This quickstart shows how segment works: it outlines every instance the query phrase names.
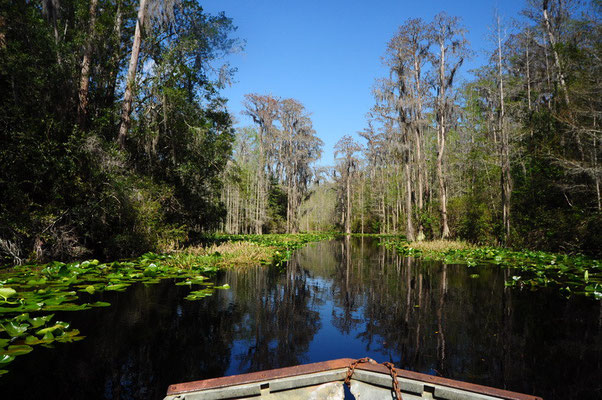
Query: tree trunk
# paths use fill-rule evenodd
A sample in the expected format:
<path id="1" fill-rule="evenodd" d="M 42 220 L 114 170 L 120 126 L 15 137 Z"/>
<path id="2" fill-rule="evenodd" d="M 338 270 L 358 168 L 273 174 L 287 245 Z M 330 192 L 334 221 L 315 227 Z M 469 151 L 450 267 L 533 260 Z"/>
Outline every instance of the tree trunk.
<path id="1" fill-rule="evenodd" d="M 499 123 L 501 159 L 501 187 L 503 214 L 504 242 L 507 246 L 510 235 L 510 223 L 511 183 L 509 152 L 509 139 L 507 130 L 505 128 L 505 112 L 504 85 L 502 67 L 502 53 L 501 42 L 500 21 L 498 16 L 497 22 L 498 44 L 498 72 L 500 104 Z"/>
<path id="2" fill-rule="evenodd" d="M 86 122 L 87 116 L 88 98 L 90 74 L 90 68 L 92 53 L 92 43 L 96 35 L 96 31 L 95 27 L 96 21 L 96 12 L 98 0 L 90 0 L 89 15 L 89 33 L 85 45 L 81 71 L 79 92 L 78 115 L 78 124 L 82 129 Z"/>
<path id="3" fill-rule="evenodd" d="M 123 149 L 125 145 L 125 140 L 128 134 L 131 123 L 131 115 L 133 96 L 133 88 L 135 84 L 136 74 L 140 49 L 141 41 L 142 28 L 146 14 L 146 10 L 147 0 L 140 0 L 131 54 L 129 65 L 126 85 L 122 107 L 121 123 L 117 140 L 118 144 Z"/>
<path id="4" fill-rule="evenodd" d="M 415 240 L 414 233 L 414 229 L 412 219 L 412 212 L 411 191 L 412 185 L 410 172 L 409 159 L 407 159 L 404 168 L 405 169 L 406 183 L 406 232 L 407 240 L 411 242 Z"/>
<path id="5" fill-rule="evenodd" d="M 414 77 L 416 88 L 416 93 L 417 101 L 415 115 L 415 128 L 414 130 L 416 155 L 415 153 L 417 176 L 417 194 L 416 198 L 419 217 L 418 220 L 418 231 L 417 240 L 421 242 L 424 238 L 422 219 L 422 213 L 424 201 L 423 168 L 422 141 L 422 130 L 420 125 L 422 117 L 422 97 L 420 77 L 420 64 L 418 61 L 416 54 L 414 57 Z"/>
<path id="6" fill-rule="evenodd" d="M 443 154 L 445 146 L 445 127 L 443 124 L 443 117 L 440 117 L 440 125 L 438 131 L 437 142 L 438 146 L 437 157 L 437 175 L 438 179 L 440 196 L 441 226 L 441 234 L 444 239 L 448 237 L 450 233 L 448 225 L 447 214 L 447 201 L 445 179 L 443 169 Z"/>
<path id="7" fill-rule="evenodd" d="M 556 39 L 552 31 L 551 26 L 548 15 L 548 0 L 543 0 L 542 6 L 542 10 L 544 21 L 544 23 L 549 42 L 554 56 L 555 65 L 557 69 L 559 82 L 563 91 L 566 104 L 569 105 L 570 101 L 563 71 L 561 67 L 560 60 L 556 44 L 557 44 Z"/>
<path id="8" fill-rule="evenodd" d="M 595 182 L 597 201 L 597 208 L 598 212 L 602 211 L 602 204 L 600 184 L 599 174 L 595 174 Z M 596 135 L 593 135 L 593 144 L 592 149 L 594 170 L 598 171 L 598 156 L 597 158 L 598 151 L 598 147 Z M 593 123 L 593 127 L 595 131 L 596 128 L 596 117 L 594 116 Z"/>
<path id="9" fill-rule="evenodd" d="M 564 99 L 567 106 L 570 106 L 570 100 L 563 69 L 560 62 L 560 58 L 557 49 L 557 41 L 552 30 L 547 10 L 549 1 L 548 0 L 544 0 L 542 4 L 542 11 L 547 35 L 554 58 L 555 65 L 558 73 L 558 79 L 564 95 Z M 585 159 L 585 155 L 581 139 L 578 133 L 574 131 L 574 136 L 581 159 L 583 162 Z"/>
<path id="10" fill-rule="evenodd" d="M 351 211 L 351 188 L 350 190 L 351 182 L 351 175 L 350 168 L 348 168 L 347 175 L 347 183 L 346 187 L 347 195 L 346 217 L 345 222 L 345 230 L 347 234 L 351 233 L 350 225 Z"/>
<path id="11" fill-rule="evenodd" d="M 5 22 L 5 18 L 2 16 L 0 16 L 0 49 L 5 49 L 6 47 L 6 34 L 5 27 L 6 23 Z"/>
<path id="12" fill-rule="evenodd" d="M 439 107 L 437 145 L 437 172 L 439 184 L 441 217 L 441 234 L 444 239 L 450 235 L 447 217 L 447 201 L 445 180 L 443 166 L 443 159 L 446 137 L 445 116 L 444 116 L 446 107 L 445 100 L 446 85 L 445 70 L 445 48 L 442 41 L 440 44 L 440 52 L 439 79 L 440 83 L 439 94 Z"/>
<path id="13" fill-rule="evenodd" d="M 361 234 L 364 234 L 365 229 L 364 228 L 364 196 L 365 184 L 364 180 L 366 175 L 362 175 L 362 179 L 360 183 L 361 184 L 360 201 L 360 207 L 361 227 Z"/>
<path id="14" fill-rule="evenodd" d="M 528 35 L 526 41 L 526 70 L 527 90 L 528 110 L 530 111 L 532 110 L 531 89 L 530 67 L 530 58 L 529 47 L 530 35 Z M 531 131 L 531 135 L 532 137 L 532 133 Z"/>

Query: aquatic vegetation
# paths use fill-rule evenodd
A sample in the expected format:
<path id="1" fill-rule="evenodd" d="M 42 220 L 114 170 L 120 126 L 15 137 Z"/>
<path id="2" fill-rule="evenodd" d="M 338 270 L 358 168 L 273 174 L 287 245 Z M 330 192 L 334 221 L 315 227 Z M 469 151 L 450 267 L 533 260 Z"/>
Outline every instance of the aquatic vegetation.
<path id="1" fill-rule="evenodd" d="M 135 283 L 153 284 L 164 278 L 178 278 L 191 285 L 202 284 L 206 277 L 200 274 L 214 273 L 219 266 L 202 263 L 192 265 L 187 269 L 180 268 L 173 263 L 174 256 L 147 253 L 134 260 L 101 264 L 98 260 L 70 263 L 53 262 L 45 265 L 31 265 L 17 266 L 0 273 L 0 367 L 4 367 L 13 360 L 15 356 L 29 353 L 35 345 L 49 346 L 54 342 L 62 342 L 82 339 L 78 330 L 69 328 L 69 324 L 61 321 L 52 322 L 53 311 L 79 311 L 97 307 L 109 306 L 109 303 L 99 301 L 86 303 L 79 300 L 83 294 L 91 295 L 105 291 L 123 291 Z M 205 290 L 210 295 L 214 289 L 210 288 Z"/>
<path id="2" fill-rule="evenodd" d="M 133 260 L 102 263 L 97 260 L 70 263 L 54 262 L 43 265 L 26 265 L 0 270 L 0 375 L 7 372 L 6 367 L 16 356 L 29 353 L 36 345 L 50 346 L 55 342 L 65 342 L 83 339 L 78 330 L 70 328 L 68 322 L 52 321 L 55 311 L 79 311 L 97 307 L 111 306 L 106 301 L 82 302 L 81 297 L 108 291 L 124 291 L 134 283 L 153 284 L 167 278 L 177 279 L 176 285 L 189 286 L 192 290 L 185 299 L 192 301 L 203 299 L 220 289 L 229 289 L 229 285 L 215 286 L 208 279 L 220 269 L 235 265 L 252 265 L 271 263 L 281 264 L 291 256 L 293 250 L 310 242 L 335 237 L 329 234 L 303 234 L 297 235 L 216 235 L 206 238 L 210 245 L 203 247 L 193 247 L 170 254 L 147 253 Z"/>
<path id="3" fill-rule="evenodd" d="M 215 261 L 220 267 L 241 266 L 252 266 L 262 264 L 271 263 L 274 252 L 272 248 L 266 246 L 262 246 L 256 243 L 245 241 L 238 241 L 236 242 L 228 241 L 221 243 L 217 243 L 207 246 L 200 246 L 190 247 L 184 250 L 180 256 L 181 259 L 200 257 L 213 257 Z"/>
<path id="4" fill-rule="evenodd" d="M 543 287 L 556 287 L 567 296 L 574 294 L 584 295 L 602 301 L 602 260 L 593 259 L 580 255 L 557 254 L 540 251 L 517 251 L 493 247 L 477 247 L 463 242 L 439 241 L 435 243 L 395 241 L 388 240 L 383 242 L 386 247 L 394 249 L 402 255 L 417 257 L 428 260 L 436 260 L 451 264 L 466 264 L 470 267 L 480 264 L 491 264 L 513 268 L 515 274 L 506 282 L 506 286 L 518 286 L 534 288 Z"/>
<path id="5" fill-rule="evenodd" d="M 428 241 L 412 242 L 410 247 L 416 251 L 427 252 L 443 252 L 451 250 L 468 250 L 475 249 L 478 247 L 475 245 L 464 241 L 452 240 L 430 240 Z"/>
<path id="6" fill-rule="evenodd" d="M 205 241 L 212 244 L 218 244 L 226 242 L 230 242 L 234 243 L 242 241 L 255 244 L 272 250 L 271 263 L 281 264 L 289 260 L 294 250 L 302 247 L 311 242 L 334 239 L 341 236 L 341 233 L 327 232 L 320 233 L 286 234 L 268 234 L 258 235 L 252 234 L 248 235 L 234 234 L 213 234 L 204 237 Z"/>
<path id="7" fill-rule="evenodd" d="M 350 236 L 353 237 L 369 237 L 383 239 L 405 240 L 406 240 L 406 236 L 401 234 L 395 233 L 351 233 Z"/>

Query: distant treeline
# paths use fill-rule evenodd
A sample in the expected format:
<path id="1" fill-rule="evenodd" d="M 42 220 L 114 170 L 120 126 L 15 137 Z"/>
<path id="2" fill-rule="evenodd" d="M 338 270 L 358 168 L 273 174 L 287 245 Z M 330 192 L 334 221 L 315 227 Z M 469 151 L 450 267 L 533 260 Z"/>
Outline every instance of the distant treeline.
<path id="1" fill-rule="evenodd" d="M 235 29 L 227 16 L 206 14 L 197 1 L 115 0 L 0 0 L 0 262 L 17 263 L 29 260 L 62 259 L 93 256 L 112 259 L 135 255 L 154 249 L 165 249 L 184 241 L 189 235 L 218 227 L 225 215 L 225 209 L 220 199 L 220 174 L 230 157 L 234 133 L 219 90 L 233 73 L 227 65 L 221 67 L 213 61 L 240 46 L 230 35 Z"/>
<path id="2" fill-rule="evenodd" d="M 368 127 L 361 133 L 363 144 L 345 136 L 337 145 L 339 159 L 332 188 L 338 200 L 331 214 L 331 224 L 356 232 L 401 232 L 411 239 L 457 237 L 474 242 L 599 255 L 602 250 L 601 178 L 602 134 L 602 1 L 584 5 L 575 1 L 530 1 L 518 23 L 493 15 L 491 27 L 491 56 L 488 64 L 470 72 L 470 80 L 459 83 L 459 70 L 471 53 L 460 18 L 441 13 L 431 21 L 411 19 L 402 24 L 388 43 L 384 59 L 389 73 L 374 84 L 375 105 L 368 114 Z M 322 210 L 311 219 L 310 228 L 325 224 Z M 317 194 L 333 197 L 328 190 L 321 188 Z M 312 204 L 324 203 L 316 198 Z"/>
<path id="3" fill-rule="evenodd" d="M 233 160 L 228 165 L 223 175 L 225 184 L 222 194 L 222 198 L 227 208 L 227 217 L 222 227 L 227 233 L 295 233 L 306 227 L 300 226 L 300 221 L 303 216 L 301 204 L 308 198 L 310 188 L 321 176 L 312 164 L 320 158 L 323 143 L 317 136 L 308 112 L 302 103 L 294 99 L 281 99 L 271 95 L 247 94 L 244 99 L 245 114 L 251 117 L 257 126 L 240 129 L 237 134 Z"/>
<path id="4" fill-rule="evenodd" d="M 266 157 L 269 146 L 281 142 L 286 129 L 271 126 L 278 113 L 277 101 L 265 96 L 254 97 L 263 113 L 271 109 L 275 115 L 267 119 L 252 112 L 259 132 L 250 128 L 240 134 L 233 166 L 237 164 L 224 197 L 233 213 L 225 228 L 234 232 L 259 232 L 263 230 L 335 230 L 370 233 L 401 233 L 411 240 L 455 237 L 478 243 L 600 255 L 602 244 L 601 180 L 602 136 L 602 2 L 584 4 L 568 1 L 529 1 L 518 21 L 493 14 L 491 21 L 491 50 L 489 63 L 466 74 L 470 79 L 460 82 L 460 72 L 467 58 L 474 56 L 465 37 L 466 31 L 459 18 L 440 13 L 430 21 L 412 18 L 403 23 L 387 45 L 383 60 L 389 72 L 374 84 L 375 105 L 368 113 L 367 128 L 360 133 L 361 143 L 346 135 L 336 146 L 337 165 L 327 171 L 313 171 L 314 184 L 299 193 L 304 198 L 295 214 L 293 227 L 278 221 L 289 220 L 285 211 L 286 196 L 278 170 L 280 151 Z"/>

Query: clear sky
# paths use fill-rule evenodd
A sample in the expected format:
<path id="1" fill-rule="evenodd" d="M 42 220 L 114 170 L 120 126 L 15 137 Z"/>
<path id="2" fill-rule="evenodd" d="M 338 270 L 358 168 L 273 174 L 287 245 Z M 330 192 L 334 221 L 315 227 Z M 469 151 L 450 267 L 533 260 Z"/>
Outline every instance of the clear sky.
<path id="1" fill-rule="evenodd" d="M 370 1 L 314 0 L 200 0 L 206 11 L 213 13 L 224 11 L 238 28 L 234 35 L 246 41 L 245 51 L 229 56 L 227 61 L 238 69 L 233 85 L 222 91 L 239 126 L 252 125 L 251 120 L 241 114 L 243 96 L 248 93 L 271 94 L 282 98 L 291 97 L 300 100 L 311 113 L 315 131 L 325 144 L 321 165 L 333 165 L 333 146 L 345 134 L 355 135 L 366 126 L 365 115 L 373 104 L 371 89 L 375 79 L 387 75 L 381 60 L 389 40 L 406 19 L 419 17 L 428 20 L 441 11 L 460 17 L 468 31 L 467 38 L 476 54 L 463 68 L 465 78 L 468 70 L 485 63 L 484 50 L 494 48 L 488 38 L 495 8 L 507 22 L 517 16 L 525 4 L 525 0 L 483 0 L 479 1 L 457 0 L 374 0 Z"/>

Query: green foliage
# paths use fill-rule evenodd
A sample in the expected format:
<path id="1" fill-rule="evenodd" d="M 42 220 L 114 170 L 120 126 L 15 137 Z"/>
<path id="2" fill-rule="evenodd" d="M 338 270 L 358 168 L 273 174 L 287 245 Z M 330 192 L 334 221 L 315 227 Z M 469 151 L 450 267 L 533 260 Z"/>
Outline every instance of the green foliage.
<path id="1" fill-rule="evenodd" d="M 153 67 L 145 70 L 141 62 L 135 96 L 132 128 L 124 150 L 115 145 L 124 82 L 138 3 L 99 0 L 95 27 L 88 26 L 89 1 L 64 0 L 49 14 L 38 3 L 0 0 L 1 35 L 3 40 L 0 50 L 0 165 L 0 263 L 20 263 L 26 260 L 71 259 L 93 256 L 104 259 L 133 256 L 149 250 L 161 250 L 179 246 L 191 232 L 215 228 L 223 218 L 224 209 L 219 200 L 220 184 L 219 175 L 231 153 L 233 135 L 230 118 L 218 91 L 233 71 L 225 67 L 217 77 L 211 61 L 237 47 L 237 42 L 229 37 L 234 28 L 230 19 L 221 14 L 214 16 L 206 14 L 197 2 L 186 0 L 178 3 L 173 20 L 166 24 L 148 23 L 140 58 Z M 78 120 L 79 86 L 84 44 L 91 42 L 93 66 L 91 71 L 87 113 L 83 123 Z"/>
<path id="2" fill-rule="evenodd" d="M 268 220 L 264 226 L 267 233 L 286 233 L 286 218 L 288 197 L 286 191 L 277 183 L 275 179 L 273 179 L 269 187 L 268 198 L 268 206 L 267 208 Z"/>
<path id="3" fill-rule="evenodd" d="M 542 112 L 533 116 L 534 136 L 525 142 L 527 146 L 541 149 L 532 153 L 525 161 L 525 173 L 515 173 L 514 204 L 516 233 L 513 241 L 520 246 L 538 248 L 550 251 L 560 251 L 576 253 L 583 252 L 595 257 L 602 255 L 602 239 L 598 232 L 602 222 L 602 213 L 598 210 L 593 209 L 592 196 L 585 192 L 571 192 L 570 187 L 585 187 L 584 177 L 576 178 L 567 176 L 566 171 L 550 161 L 549 153 L 560 150 L 556 131 L 561 127 L 555 126 L 554 117 L 547 112 Z"/>
<path id="4" fill-rule="evenodd" d="M 281 264 L 289 260 L 294 250 L 302 247 L 311 242 L 326 240 L 331 240 L 341 235 L 337 233 L 325 232 L 319 233 L 285 234 L 239 235 L 241 234 L 213 234 L 204 236 L 204 241 L 210 243 L 218 243 L 228 241 L 246 241 L 258 244 L 258 245 L 268 247 L 274 250 L 272 261 L 277 264 Z"/>
<path id="5" fill-rule="evenodd" d="M 51 323 L 54 311 L 79 311 L 97 307 L 110 306 L 105 302 L 80 302 L 81 296 L 89 297 L 104 291 L 123 291 L 136 282 L 147 284 L 157 283 L 159 279 L 176 278 L 189 285 L 203 284 L 206 277 L 200 274 L 213 274 L 218 268 L 216 264 L 208 262 L 190 263 L 183 269 L 177 255 L 172 256 L 147 253 L 132 261 L 101 263 L 97 260 L 72 263 L 53 262 L 45 265 L 31 265 L 17 266 L 0 274 L 0 352 L 0 357 L 7 356 L 12 358 L 4 358 L 4 368 L 14 357 L 31 351 L 31 347 L 25 351 L 19 346 L 50 345 L 53 341 L 63 342 L 83 339 L 76 329 L 69 329 L 69 324 L 64 322 Z M 206 295 L 213 293 L 213 288 L 206 288 Z M 30 313 L 35 313 L 35 317 L 30 317 Z"/>
<path id="6" fill-rule="evenodd" d="M 496 230 L 496 219 L 492 209 L 484 202 L 475 196 L 464 196 L 451 199 L 449 205 L 450 220 L 449 223 L 453 236 L 461 238 L 477 244 L 491 244 L 496 242 L 498 236 Z"/>
<path id="7" fill-rule="evenodd" d="M 532 288 L 547 287 L 553 287 L 558 289 L 567 296 L 574 294 L 583 295 L 602 301 L 602 261 L 582 256 L 573 256 L 565 254 L 557 254 L 540 251 L 515 251 L 503 248 L 489 247 L 484 247 L 460 249 L 451 248 L 431 249 L 417 249 L 410 243 L 399 241 L 388 241 L 383 244 L 389 248 L 393 248 L 403 255 L 422 258 L 428 260 L 436 260 L 451 264 L 466 264 L 470 267 L 480 264 L 492 264 L 512 269 L 514 275 L 505 284 L 509 286 L 524 286 Z"/>

